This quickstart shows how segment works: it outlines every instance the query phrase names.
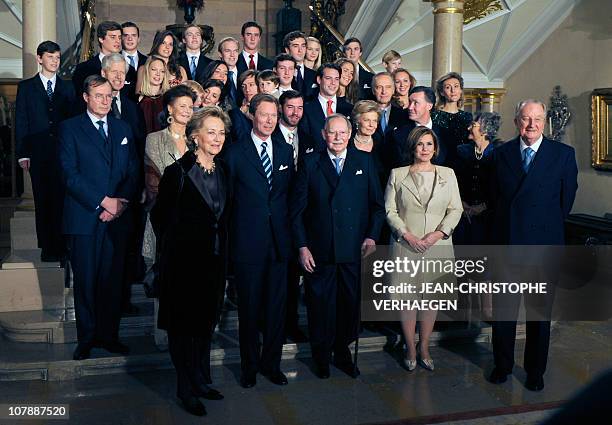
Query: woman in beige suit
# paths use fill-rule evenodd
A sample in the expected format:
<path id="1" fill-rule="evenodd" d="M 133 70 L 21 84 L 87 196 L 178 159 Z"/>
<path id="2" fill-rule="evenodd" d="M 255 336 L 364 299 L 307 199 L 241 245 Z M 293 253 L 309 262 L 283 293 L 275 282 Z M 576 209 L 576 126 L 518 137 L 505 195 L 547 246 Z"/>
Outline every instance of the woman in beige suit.
<path id="1" fill-rule="evenodd" d="M 457 181 L 453 169 L 432 164 L 432 160 L 437 154 L 439 147 L 438 139 L 434 132 L 426 127 L 419 126 L 412 130 L 401 149 L 405 162 L 412 165 L 391 170 L 385 194 L 385 204 L 387 220 L 392 232 L 393 251 L 416 259 L 427 258 L 454 258 L 451 234 L 461 217 L 462 207 Z M 406 311 L 402 316 L 402 327 L 407 345 L 407 351 L 404 363 L 408 370 L 414 370 L 417 363 L 417 349 L 423 367 L 433 372 L 434 364 L 429 353 L 429 341 L 436 318 L 436 310 L 419 311 L 420 327 L 419 347 L 415 347 L 415 333 L 417 317 L 417 311 Z M 410 296 L 421 298 L 433 298 L 419 293 Z M 420 276 L 430 282 L 432 276 Z M 435 245 L 435 250 L 429 250 Z"/>

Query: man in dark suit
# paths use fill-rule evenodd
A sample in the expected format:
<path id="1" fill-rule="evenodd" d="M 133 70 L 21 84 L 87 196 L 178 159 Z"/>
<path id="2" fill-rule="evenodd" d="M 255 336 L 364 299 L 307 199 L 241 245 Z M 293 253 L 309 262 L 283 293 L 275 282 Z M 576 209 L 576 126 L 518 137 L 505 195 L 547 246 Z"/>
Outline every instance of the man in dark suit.
<path id="1" fill-rule="evenodd" d="M 371 97 L 372 82 L 373 74 L 362 67 L 359 62 L 363 53 L 361 41 L 358 39 L 353 37 L 345 40 L 343 48 L 346 58 L 352 61 L 358 69 L 358 83 L 362 93 L 361 98 L 366 99 Z"/>
<path id="2" fill-rule="evenodd" d="M 300 167 L 290 202 L 294 242 L 299 251 L 300 263 L 306 272 L 305 276 L 310 342 L 319 377 L 328 379 L 332 350 L 336 366 L 354 378 L 359 375 L 359 370 L 351 359 L 349 344 L 358 337 L 360 292 L 359 283 L 361 252 L 374 246 L 385 218 L 383 200 L 378 174 L 371 155 L 356 149 L 347 149 L 351 131 L 350 121 L 344 115 L 334 114 L 327 117 L 323 131 L 327 146 L 325 151 L 306 156 Z"/>
<path id="3" fill-rule="evenodd" d="M 235 280 L 238 296 L 239 332 L 241 360 L 241 385 L 248 389 L 256 384 L 256 372 L 261 372 L 277 385 L 287 385 L 287 379 L 280 369 L 283 340 L 286 294 L 287 262 L 291 248 L 288 209 L 288 192 L 294 172 L 293 153 L 290 145 L 275 140 L 271 136 L 276 126 L 278 114 L 278 101 L 272 95 L 258 94 L 251 100 L 249 108 L 253 118 L 253 129 L 250 135 L 229 146 L 224 156 L 233 193 L 232 198 L 233 209 L 229 229 L 230 257 L 233 263 Z M 259 332 L 263 332 L 263 348 L 259 342 Z"/>
<path id="4" fill-rule="evenodd" d="M 304 103 L 303 96 L 298 92 L 294 90 L 289 90 L 281 95 L 279 99 L 281 111 L 281 117 L 272 137 L 291 146 L 293 151 L 294 166 L 296 170 L 306 154 L 313 152 L 312 141 L 303 131 L 298 125 L 303 116 L 304 110 Z M 288 264 L 287 295 L 287 303 L 285 323 L 286 336 L 295 343 L 306 342 L 307 338 L 299 328 L 299 317 L 298 313 L 300 289 L 300 283 L 301 269 L 296 257 L 293 255 Z"/>
<path id="5" fill-rule="evenodd" d="M 281 53 L 275 57 L 273 69 L 279 78 L 279 85 L 278 90 L 281 95 L 285 92 L 294 90 L 293 85 L 295 70 L 297 65 L 295 59 L 290 55 L 285 53 Z"/>
<path id="6" fill-rule="evenodd" d="M 101 71 L 101 62 L 104 56 L 113 53 L 120 53 L 122 45 L 122 30 L 121 25 L 116 22 L 110 21 L 104 21 L 98 25 L 96 32 L 100 50 L 99 54 L 84 62 L 79 63 L 76 67 L 73 74 L 72 79 L 77 100 L 77 107 L 79 112 L 85 112 L 86 106 L 82 99 L 83 88 L 84 80 L 91 75 L 100 75 Z M 122 91 L 132 98 L 135 98 L 136 72 L 131 66 L 126 75 L 126 82 Z"/>
<path id="7" fill-rule="evenodd" d="M 87 105 L 87 112 L 61 123 L 59 131 L 60 144 L 59 157 L 66 188 L 63 215 L 63 231 L 69 238 L 69 257 L 74 276 L 74 297 L 78 344 L 72 357 L 76 360 L 89 358 L 91 348 L 95 346 L 104 348 L 109 352 L 127 354 L 128 348 L 118 341 L 121 306 L 122 280 L 116 277 L 123 275 L 125 251 L 125 234 L 129 226 L 129 215 L 124 213 L 130 200 L 135 198 L 139 179 L 139 166 L 130 125 L 109 115 L 112 99 L 112 87 L 105 78 L 95 75 L 85 79 L 83 96 Z"/>
<path id="8" fill-rule="evenodd" d="M 380 72 L 373 77 L 372 82 L 372 91 L 374 98 L 380 109 L 381 115 L 379 123 L 376 130 L 379 138 L 383 140 L 392 132 L 394 128 L 400 127 L 408 123 L 409 118 L 408 111 L 391 103 L 395 88 L 393 78 L 391 74 L 387 72 Z"/>
<path id="9" fill-rule="evenodd" d="M 260 71 L 269 69 L 270 71 L 274 65 L 273 61 L 260 54 L 259 51 L 261 37 L 263 30 L 261 26 L 256 22 L 250 21 L 245 23 L 244 23 L 241 29 L 241 35 L 243 42 L 243 50 L 239 57 L 236 65 L 238 70 L 238 74 L 242 74 L 246 69 L 252 69 Z"/>
<path id="10" fill-rule="evenodd" d="M 296 60 L 296 66 L 295 75 L 292 84 L 293 88 L 301 93 L 306 101 L 308 101 L 316 97 L 318 90 L 316 78 L 316 72 L 304 66 L 304 59 L 306 51 L 306 35 L 300 31 L 293 31 L 285 35 L 283 41 L 283 45 L 286 53 L 291 55 Z"/>
<path id="11" fill-rule="evenodd" d="M 145 64 L 147 59 L 147 56 L 141 53 L 138 49 L 140 39 L 139 36 L 139 27 L 134 23 L 129 21 L 121 24 L 122 32 L 122 44 L 123 48 L 122 53 L 128 64 L 137 71 L 138 67 Z"/>
<path id="12" fill-rule="evenodd" d="M 449 144 L 453 139 L 447 136 L 447 132 L 442 128 L 432 122 L 431 116 L 431 112 L 436 100 L 435 93 L 431 88 L 423 86 L 416 86 L 411 89 L 409 93 L 408 121 L 403 125 L 396 127 L 392 127 L 391 132 L 387 134 L 388 141 L 387 146 L 388 151 L 384 154 L 390 161 L 392 168 L 409 165 L 401 163 L 401 150 L 407 139 L 411 131 L 417 126 L 424 126 L 433 130 L 438 137 L 439 143 L 439 152 L 432 162 L 437 165 L 447 166 L 452 168 L 456 157 L 456 147 Z"/>
<path id="13" fill-rule="evenodd" d="M 33 77 L 22 81 L 18 84 L 16 103 L 16 123 L 15 134 L 17 158 L 22 169 L 30 173 L 35 204 L 36 230 L 42 261 L 59 261 L 63 255 L 65 248 L 61 231 L 61 220 L 64 191 L 57 156 L 58 143 L 57 134 L 57 127 L 60 122 L 68 118 L 73 108 L 75 95 L 71 83 L 60 79 L 56 74 L 60 64 L 60 46 L 53 41 L 45 41 L 37 47 L 37 60 L 41 67 L 41 71 Z"/>
<path id="14" fill-rule="evenodd" d="M 128 98 L 121 90 L 125 82 L 125 77 L 128 66 L 123 56 L 117 53 L 112 53 L 102 58 L 102 76 L 108 80 L 111 85 L 113 98 L 111 105 L 111 115 L 126 122 L 131 128 L 138 157 L 139 175 L 141 176 L 135 198 L 130 200 L 132 206 L 128 212 L 133 220 L 126 238 L 128 244 L 125 271 L 122 311 L 130 313 L 135 312 L 135 307 L 130 303 L 131 293 L 131 284 L 141 279 L 145 269 L 144 260 L 141 254 L 141 245 L 144 232 L 145 214 L 139 199 L 144 185 L 143 173 L 144 165 L 145 134 L 144 119 L 142 111 L 135 102 Z"/>
<path id="15" fill-rule="evenodd" d="M 515 116 L 519 136 L 494 150 L 493 164 L 492 189 L 496 243 L 502 245 L 564 245 L 564 222 L 571 210 L 577 189 L 577 167 L 574 148 L 542 136 L 546 120 L 546 107 L 544 103 L 533 100 L 527 100 L 518 104 Z M 524 364 L 524 368 L 527 373 L 526 388 L 533 391 L 542 390 L 544 386 L 543 375 L 546 369 L 550 332 L 550 319 L 530 321 L 528 312 Z M 516 321 L 494 321 L 492 339 L 495 363 L 495 367 L 490 376 L 490 381 L 497 384 L 505 382 L 513 370 Z M 520 295 L 493 296 L 494 320 L 501 305 L 516 317 L 520 303 Z M 547 309 L 551 310 L 551 300 L 549 296 Z M 518 268 L 523 269 L 530 265 L 520 264 Z M 526 307 L 530 301 L 527 295 L 525 301 Z"/>
<path id="16" fill-rule="evenodd" d="M 314 99 L 306 103 L 304 107 L 304 117 L 300 122 L 300 126 L 305 133 L 310 137 L 315 151 L 321 151 L 326 149 L 326 143 L 322 134 L 322 130 L 325 124 L 325 119 L 332 114 L 339 113 L 344 115 L 350 117 L 353 106 L 345 100 L 337 97 L 341 69 L 339 65 L 330 63 L 325 63 L 317 71 L 318 96 Z"/>
<path id="17" fill-rule="evenodd" d="M 239 75 L 237 67 L 237 63 L 239 55 L 239 41 L 232 37 L 226 37 L 219 41 L 218 50 L 219 58 L 225 62 L 228 68 L 228 72 L 226 86 L 226 93 L 228 93 L 228 98 L 232 107 L 240 106 L 239 102 L 241 101 L 239 91 L 238 79 Z"/>
<path id="18" fill-rule="evenodd" d="M 207 57 L 201 52 L 203 41 L 202 30 L 198 25 L 190 24 L 184 29 L 182 37 L 183 42 L 185 45 L 185 51 L 180 54 L 179 59 L 179 64 L 186 70 L 188 79 L 202 83 L 205 68 L 212 60 Z"/>

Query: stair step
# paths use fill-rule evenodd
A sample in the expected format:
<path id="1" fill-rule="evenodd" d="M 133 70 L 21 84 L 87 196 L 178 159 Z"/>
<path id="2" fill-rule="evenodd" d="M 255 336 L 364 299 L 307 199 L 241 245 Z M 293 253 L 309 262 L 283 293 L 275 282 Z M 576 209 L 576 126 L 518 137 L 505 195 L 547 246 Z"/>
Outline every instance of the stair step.
<path id="1" fill-rule="evenodd" d="M 132 349 L 129 356 L 111 355 L 101 349 L 93 349 L 92 358 L 82 361 L 72 361 L 72 353 L 76 344 L 49 345 L 37 344 L 27 344 L 4 340 L 0 346 L 0 381 L 14 381 L 37 380 L 50 381 L 76 379 L 83 376 L 138 372 L 173 368 L 167 352 L 160 352 L 155 346 L 151 337 L 136 336 L 122 339 Z M 431 345 L 442 345 L 446 347 L 477 342 L 490 343 L 491 328 L 487 326 L 482 328 L 456 329 L 432 332 Z M 211 353 L 211 363 L 216 366 L 240 363 L 237 330 L 227 331 L 215 331 Z M 399 340 L 396 334 L 385 335 L 364 330 L 359 341 L 359 352 L 388 351 L 390 346 Z M 287 344 L 283 346 L 282 359 L 305 358 L 310 357 L 310 345 L 306 344 Z M 518 326 L 517 331 L 517 339 L 524 339 L 524 326 Z"/>

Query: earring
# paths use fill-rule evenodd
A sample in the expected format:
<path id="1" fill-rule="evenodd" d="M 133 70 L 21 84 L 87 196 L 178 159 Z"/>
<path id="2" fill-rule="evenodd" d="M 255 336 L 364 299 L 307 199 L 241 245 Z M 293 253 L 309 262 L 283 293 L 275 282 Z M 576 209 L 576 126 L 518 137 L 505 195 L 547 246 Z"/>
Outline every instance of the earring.
<path id="1" fill-rule="evenodd" d="M 166 120 L 168 124 L 172 124 L 174 120 L 172 116 L 168 116 Z"/>

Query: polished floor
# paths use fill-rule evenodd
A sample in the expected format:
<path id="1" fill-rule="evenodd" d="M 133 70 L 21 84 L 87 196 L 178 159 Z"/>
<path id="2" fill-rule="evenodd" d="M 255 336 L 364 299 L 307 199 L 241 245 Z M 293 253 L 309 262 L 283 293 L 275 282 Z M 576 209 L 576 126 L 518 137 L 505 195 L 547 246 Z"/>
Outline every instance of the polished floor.
<path id="1" fill-rule="evenodd" d="M 213 369 L 214 386 L 223 392 L 226 400 L 205 402 L 209 414 L 203 418 L 193 417 L 183 411 L 175 398 L 175 376 L 172 370 L 166 370 L 87 377 L 73 380 L 50 382 L 39 381 L 5 382 L 0 383 L 0 403 L 67 403 L 70 409 L 70 421 L 32 422 L 33 423 L 112 424 L 282 424 L 414 424 L 437 423 L 470 424 L 536 424 L 543 420 L 570 397 L 600 373 L 612 367 L 612 322 L 592 323 L 557 323 L 552 334 L 550 359 L 544 392 L 534 393 L 523 388 L 525 374 L 521 366 L 522 343 L 517 344 L 517 364 L 513 377 L 507 383 L 497 386 L 485 381 L 492 365 L 491 345 L 479 343 L 432 347 L 431 353 L 436 363 L 436 371 L 430 372 L 420 368 L 410 373 L 401 369 L 393 353 L 381 351 L 360 354 L 359 362 L 362 375 L 357 379 L 352 379 L 333 367 L 331 379 L 321 381 L 313 374 L 309 357 L 283 361 L 282 367 L 289 378 L 289 386 L 277 387 L 259 375 L 256 387 L 247 390 L 239 387 L 239 364 L 217 365 Z M 1 424 L 29 422 L 0 420 Z"/>

